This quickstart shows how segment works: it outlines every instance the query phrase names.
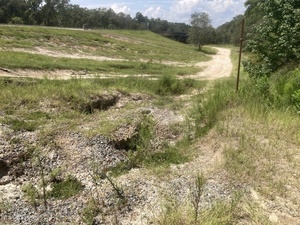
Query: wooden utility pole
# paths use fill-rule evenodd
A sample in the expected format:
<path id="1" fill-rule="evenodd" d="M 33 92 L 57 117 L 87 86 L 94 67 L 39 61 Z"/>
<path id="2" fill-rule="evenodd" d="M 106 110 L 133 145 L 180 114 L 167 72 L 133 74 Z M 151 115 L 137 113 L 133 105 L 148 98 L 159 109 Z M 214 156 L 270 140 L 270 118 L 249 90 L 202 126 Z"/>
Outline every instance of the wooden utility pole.
<path id="1" fill-rule="evenodd" d="M 243 18 L 242 23 L 241 33 L 240 40 L 240 46 L 239 55 L 238 70 L 236 85 L 236 92 L 238 92 L 239 88 L 240 71 L 241 63 L 242 50 L 243 44 L 244 30 L 245 18 Z"/>

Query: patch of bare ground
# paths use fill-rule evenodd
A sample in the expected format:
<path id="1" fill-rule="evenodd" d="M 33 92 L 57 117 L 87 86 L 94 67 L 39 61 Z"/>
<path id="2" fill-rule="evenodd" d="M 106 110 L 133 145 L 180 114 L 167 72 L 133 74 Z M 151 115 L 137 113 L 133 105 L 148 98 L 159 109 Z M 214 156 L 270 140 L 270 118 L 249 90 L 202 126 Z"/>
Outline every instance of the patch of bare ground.
<path id="1" fill-rule="evenodd" d="M 206 62 L 202 62 L 195 64 L 199 67 L 203 68 L 203 71 L 200 72 L 195 75 L 192 75 L 188 77 L 194 79 L 199 79 L 212 80 L 230 76 L 232 71 L 232 64 L 230 56 L 231 52 L 231 50 L 230 49 L 222 48 L 214 48 L 217 50 L 217 54 L 216 54 L 212 56 L 212 60 L 210 60 Z"/>
<path id="2" fill-rule="evenodd" d="M 143 44 L 144 46 L 145 42 L 134 39 L 132 39 L 128 37 L 116 35 L 108 34 L 102 34 L 103 37 L 106 37 L 114 39 L 120 41 L 131 43 L 138 44 Z"/>
<path id="3" fill-rule="evenodd" d="M 78 53 L 72 53 L 68 54 L 68 53 L 50 50 L 45 48 L 37 47 L 34 49 L 30 49 L 14 48 L 10 48 L 9 51 L 19 52 L 23 52 L 28 53 L 42 55 L 46 56 L 62 58 L 81 59 L 90 59 L 98 61 L 127 61 L 126 59 L 112 58 L 101 56 L 97 56 L 89 54 Z"/>

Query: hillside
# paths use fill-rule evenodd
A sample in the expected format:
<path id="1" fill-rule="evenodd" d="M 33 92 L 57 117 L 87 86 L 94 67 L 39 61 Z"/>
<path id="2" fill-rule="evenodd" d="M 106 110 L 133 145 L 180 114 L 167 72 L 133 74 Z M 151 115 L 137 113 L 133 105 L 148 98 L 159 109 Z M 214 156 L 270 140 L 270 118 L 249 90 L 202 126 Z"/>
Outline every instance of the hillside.
<path id="1" fill-rule="evenodd" d="M 200 54 L 196 51 L 193 51 L 191 46 L 186 46 L 162 37 L 149 31 L 135 31 L 95 30 L 71 30 L 50 28 L 22 27 L 1 26 L 1 60 L 0 67 L 13 70 L 20 69 L 26 69 L 27 74 L 22 73 L 21 76 L 32 75 L 32 70 L 42 71 L 46 75 L 55 76 L 59 77 L 61 73 L 74 77 L 82 75 L 91 76 L 120 75 L 144 75 L 155 76 L 164 74 L 177 75 L 186 75 L 196 73 L 200 69 L 193 66 L 197 62 L 210 59 L 204 54 Z M 17 75 L 18 71 L 10 72 Z"/>
<path id="2" fill-rule="evenodd" d="M 72 30 L 36 27 L 0 26 L 0 89 L 0 224 L 180 224 L 299 224 L 300 171 L 299 163 L 300 149 L 299 116 L 292 111 L 272 109 L 243 72 L 241 83 L 241 90 L 237 95 L 234 91 L 235 82 L 228 72 L 232 70 L 231 60 L 236 65 L 237 49 L 223 48 L 205 48 L 201 53 L 193 47 L 172 41 L 147 31 L 87 30 Z"/>

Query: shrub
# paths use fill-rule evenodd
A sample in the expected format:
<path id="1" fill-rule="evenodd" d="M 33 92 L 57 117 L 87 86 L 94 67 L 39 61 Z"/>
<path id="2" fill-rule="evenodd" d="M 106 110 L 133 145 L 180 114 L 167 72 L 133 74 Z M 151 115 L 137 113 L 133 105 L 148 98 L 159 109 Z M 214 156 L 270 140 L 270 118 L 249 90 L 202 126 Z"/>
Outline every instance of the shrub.
<path id="1" fill-rule="evenodd" d="M 22 192 L 23 191 L 30 204 L 35 207 L 36 207 L 38 203 L 39 195 L 37 188 L 31 183 L 30 183 L 26 185 L 25 184 L 22 188 Z"/>
<path id="2" fill-rule="evenodd" d="M 23 18 L 17 17 L 13 17 L 11 21 L 12 24 L 24 24 L 23 20 L 21 19 Z"/>
<path id="3" fill-rule="evenodd" d="M 294 105 L 296 109 L 298 114 L 300 114 L 300 89 L 296 91 L 295 91 L 293 95 L 292 96 L 292 100 Z"/>
<path id="4" fill-rule="evenodd" d="M 298 69 L 294 69 L 289 71 L 283 70 L 276 74 L 275 78 L 270 81 L 272 86 L 272 93 L 273 97 L 275 100 L 278 107 L 288 107 L 291 105 L 296 108 L 299 112 L 299 101 L 300 79 L 300 70 Z"/>
<path id="5" fill-rule="evenodd" d="M 179 82 L 181 81 L 175 78 L 177 77 L 170 75 L 163 75 L 163 76 L 159 78 L 158 83 L 156 89 L 156 94 L 163 95 L 177 94 L 181 94 L 184 93 L 184 86 L 182 82 Z"/>

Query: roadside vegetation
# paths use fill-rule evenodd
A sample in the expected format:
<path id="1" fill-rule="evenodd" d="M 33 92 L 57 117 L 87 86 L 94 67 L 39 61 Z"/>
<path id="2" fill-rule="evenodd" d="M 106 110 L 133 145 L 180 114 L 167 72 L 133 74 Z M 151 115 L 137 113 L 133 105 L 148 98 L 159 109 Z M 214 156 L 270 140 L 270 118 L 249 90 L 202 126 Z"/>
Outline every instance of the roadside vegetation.
<path id="1" fill-rule="evenodd" d="M 210 132 L 217 132 L 218 140 L 220 145 L 224 144 L 224 148 L 220 149 L 222 156 L 221 171 L 225 172 L 227 181 L 236 187 L 243 186 L 244 188 L 236 188 L 237 193 L 232 193 L 231 200 L 217 202 L 211 207 L 198 208 L 198 214 L 194 213 L 196 209 L 192 195 L 186 203 L 167 200 L 166 209 L 158 219 L 158 224 L 271 224 L 275 223 L 284 224 L 287 219 L 292 224 L 297 224 L 297 219 L 292 217 L 294 210 L 299 209 L 299 202 L 292 200 L 299 195 L 298 189 L 300 185 L 299 178 L 300 173 L 298 160 L 300 155 L 300 136 L 299 127 L 300 121 L 298 105 L 293 97 L 299 88 L 296 83 L 300 76 L 298 69 L 292 70 L 286 68 L 273 75 L 282 79 L 262 79 L 254 80 L 248 77 L 247 73 L 243 72 L 240 91 L 236 93 L 234 89 L 235 85 L 234 77 L 227 80 L 217 81 L 209 91 L 196 97 L 190 118 L 195 121 L 195 138 L 192 142 L 201 144 L 201 140 Z M 272 209 L 262 207 L 263 202 L 272 202 L 276 205 L 287 204 L 291 206 L 290 210 L 282 209 L 283 217 L 275 217 L 275 222 L 268 217 L 273 213 Z M 192 194 L 199 189 L 196 184 L 192 189 Z M 259 196 L 253 198 L 253 192 Z M 231 58 L 236 62 L 236 55 Z M 195 182 L 200 178 L 195 177 Z"/>

